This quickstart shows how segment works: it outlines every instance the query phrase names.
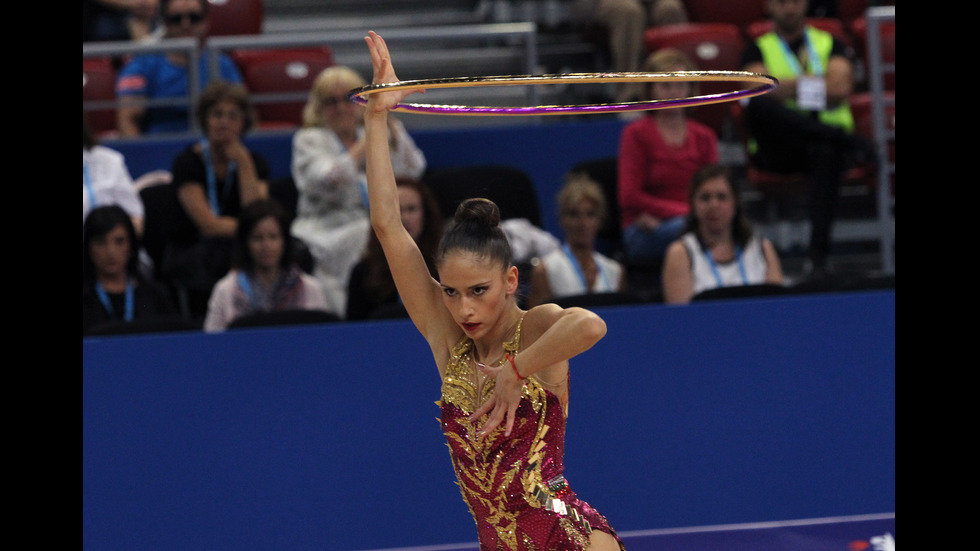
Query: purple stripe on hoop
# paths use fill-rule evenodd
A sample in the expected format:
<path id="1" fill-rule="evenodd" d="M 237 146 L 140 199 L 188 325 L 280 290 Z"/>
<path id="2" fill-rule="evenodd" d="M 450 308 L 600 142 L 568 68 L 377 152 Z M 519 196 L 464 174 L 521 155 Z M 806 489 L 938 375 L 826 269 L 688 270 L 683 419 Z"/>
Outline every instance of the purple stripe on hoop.
<path id="1" fill-rule="evenodd" d="M 606 73 L 497 77 L 462 77 L 454 79 L 438 79 L 407 81 L 377 85 L 370 85 L 352 90 L 348 94 L 348 100 L 363 105 L 367 103 L 367 95 L 385 90 L 460 87 L 549 84 L 554 84 L 563 81 L 574 83 L 609 81 L 614 82 L 626 82 L 633 81 L 648 82 L 660 77 L 675 81 L 679 80 L 695 82 L 719 80 L 762 84 L 754 88 L 722 93 L 664 100 L 653 100 L 633 102 L 575 105 L 507 106 L 496 107 L 486 106 L 447 105 L 412 103 L 399 103 L 391 110 L 425 114 L 503 116 L 609 113 L 688 107 L 736 100 L 765 94 L 777 86 L 778 82 L 773 76 L 733 71 L 704 71 L 699 72 L 649 73 Z"/>

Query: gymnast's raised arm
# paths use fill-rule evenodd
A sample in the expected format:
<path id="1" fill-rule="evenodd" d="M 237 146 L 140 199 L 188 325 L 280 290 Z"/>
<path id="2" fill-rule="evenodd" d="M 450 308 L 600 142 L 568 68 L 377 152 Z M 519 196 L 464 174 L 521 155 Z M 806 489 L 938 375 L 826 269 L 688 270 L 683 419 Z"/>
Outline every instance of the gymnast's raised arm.
<path id="1" fill-rule="evenodd" d="M 364 120 L 366 135 L 366 169 L 371 223 L 383 249 L 398 291 L 409 315 L 416 327 L 433 346 L 433 350 L 444 349 L 444 338 L 448 338 L 447 332 L 459 331 L 441 300 L 442 288 L 430 274 L 418 246 L 402 224 L 396 182 L 390 159 L 387 122 L 389 110 L 409 94 L 418 91 L 402 90 L 369 94 Z M 374 72 L 373 84 L 397 82 L 386 44 L 380 36 L 371 31 L 365 39 L 370 50 Z"/>

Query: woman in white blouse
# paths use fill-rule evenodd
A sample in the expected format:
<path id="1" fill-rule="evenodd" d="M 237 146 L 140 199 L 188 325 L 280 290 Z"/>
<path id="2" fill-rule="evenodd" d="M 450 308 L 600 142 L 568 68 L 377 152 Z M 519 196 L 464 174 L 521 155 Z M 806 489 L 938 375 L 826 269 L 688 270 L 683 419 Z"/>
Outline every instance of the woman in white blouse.
<path id="1" fill-rule="evenodd" d="M 144 207 L 126 164 L 124 156 L 119 152 L 99 144 L 83 111 L 83 224 L 90 211 L 99 206 L 114 204 L 121 206 L 129 215 L 136 230 L 137 236 L 141 236 L 143 231 Z"/>
<path id="2" fill-rule="evenodd" d="M 365 85 L 366 81 L 356 71 L 344 66 L 332 66 L 322 71 L 314 82 L 304 109 L 302 126 L 292 138 L 292 175 L 298 190 L 297 215 L 290 232 L 306 244 L 314 259 L 314 274 L 321 283 L 328 302 L 328 310 L 342 317 L 345 313 L 347 285 L 350 272 L 365 250 L 370 229 L 367 207 L 363 118 L 364 107 L 347 100 L 347 92 Z M 426 168 L 426 159 L 401 122 L 389 116 L 389 125 L 391 160 L 397 176 L 420 179 Z"/>

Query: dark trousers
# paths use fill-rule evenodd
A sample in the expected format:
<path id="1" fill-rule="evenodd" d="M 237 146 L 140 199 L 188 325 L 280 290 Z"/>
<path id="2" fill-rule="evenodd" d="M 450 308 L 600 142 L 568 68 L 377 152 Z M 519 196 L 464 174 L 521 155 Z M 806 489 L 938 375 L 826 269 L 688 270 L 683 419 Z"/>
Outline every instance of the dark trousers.
<path id="1" fill-rule="evenodd" d="M 753 164 L 758 168 L 769 172 L 782 173 L 806 173 L 811 177 L 808 193 L 808 212 L 811 228 L 809 255 L 815 265 L 822 267 L 830 250 L 832 225 L 835 215 L 839 190 L 844 173 L 850 163 L 851 154 L 850 135 L 838 128 L 823 124 L 813 115 L 789 109 L 778 100 L 760 95 L 750 101 L 745 113 L 749 132 L 759 145 L 752 159 Z"/>

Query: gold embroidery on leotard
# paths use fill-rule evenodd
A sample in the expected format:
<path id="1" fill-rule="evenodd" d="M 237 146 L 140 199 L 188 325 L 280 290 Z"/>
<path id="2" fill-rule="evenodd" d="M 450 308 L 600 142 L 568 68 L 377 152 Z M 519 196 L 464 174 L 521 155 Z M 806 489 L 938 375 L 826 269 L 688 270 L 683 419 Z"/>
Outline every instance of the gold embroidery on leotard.
<path id="1" fill-rule="evenodd" d="M 519 540 L 526 549 L 534 549 L 533 543 L 518 529 L 517 513 L 507 508 L 508 499 L 507 490 L 516 478 L 523 489 L 523 500 L 531 507 L 548 508 L 561 515 L 559 524 L 572 540 L 583 548 L 588 544 L 589 523 L 574 507 L 567 506 L 561 498 L 564 481 L 563 476 L 547 481 L 542 479 L 541 466 L 549 453 L 544 438 L 549 429 L 546 423 L 547 391 L 535 377 L 527 377 L 520 400 L 526 400 L 535 414 L 537 425 L 533 439 L 523 460 L 504 464 L 508 449 L 521 444 L 515 440 L 499 446 L 504 428 L 499 426 L 483 438 L 475 438 L 477 426 L 464 417 L 455 419 L 465 430 L 460 433 L 446 432 L 446 436 L 461 453 L 457 456 L 450 453 L 454 469 L 459 479 L 456 483 L 466 504 L 476 519 L 473 506 L 477 503 L 489 513 L 481 520 L 494 528 L 504 549 L 517 549 Z M 452 348 L 442 387 L 441 405 L 453 405 L 468 416 L 493 395 L 495 381 L 492 377 L 484 383 L 481 395 L 477 396 L 476 372 L 470 357 L 474 341 L 464 336 Z M 503 344 L 505 352 L 517 354 L 519 347 L 523 316 L 517 326 L 513 339 Z M 516 420 L 514 430 L 519 430 L 532 419 L 522 417 Z M 561 400 L 563 413 L 567 414 L 567 402 Z"/>

